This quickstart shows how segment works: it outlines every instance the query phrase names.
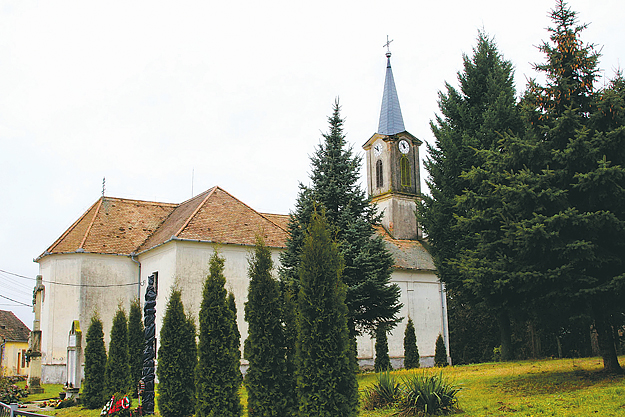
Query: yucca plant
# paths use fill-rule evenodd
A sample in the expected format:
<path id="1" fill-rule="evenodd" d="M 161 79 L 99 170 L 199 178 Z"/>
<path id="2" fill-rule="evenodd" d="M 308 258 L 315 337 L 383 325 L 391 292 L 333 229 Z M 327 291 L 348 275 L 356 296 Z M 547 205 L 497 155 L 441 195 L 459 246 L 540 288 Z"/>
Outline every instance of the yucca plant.
<path id="1" fill-rule="evenodd" d="M 401 388 L 400 384 L 394 376 L 388 370 L 377 374 L 377 380 L 374 385 L 368 388 L 364 391 L 363 406 L 364 410 L 372 410 L 380 408 L 384 408 L 397 403 L 401 397 Z"/>
<path id="2" fill-rule="evenodd" d="M 430 374 L 425 371 L 421 373 L 415 373 L 408 377 L 403 379 L 403 394 L 398 404 L 398 416 L 414 416 L 426 414 L 449 414 L 455 409 L 458 401 L 457 395 L 461 388 L 443 376 L 442 371 L 438 374 Z"/>

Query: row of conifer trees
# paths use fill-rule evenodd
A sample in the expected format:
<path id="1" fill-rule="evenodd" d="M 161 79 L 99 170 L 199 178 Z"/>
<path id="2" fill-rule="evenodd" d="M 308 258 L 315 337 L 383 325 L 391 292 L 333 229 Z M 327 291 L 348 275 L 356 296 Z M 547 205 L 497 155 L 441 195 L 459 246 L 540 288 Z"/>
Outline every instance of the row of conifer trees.
<path id="1" fill-rule="evenodd" d="M 96 314 L 92 317 L 86 337 L 85 358 L 85 375 L 81 396 L 83 404 L 88 408 L 101 408 L 113 394 L 120 392 L 124 393 L 131 392 L 135 389 L 141 376 L 143 359 L 144 333 L 140 303 L 136 298 L 131 304 L 128 316 L 120 305 L 114 317 L 111 330 L 108 355 L 105 348 L 102 321 Z"/>

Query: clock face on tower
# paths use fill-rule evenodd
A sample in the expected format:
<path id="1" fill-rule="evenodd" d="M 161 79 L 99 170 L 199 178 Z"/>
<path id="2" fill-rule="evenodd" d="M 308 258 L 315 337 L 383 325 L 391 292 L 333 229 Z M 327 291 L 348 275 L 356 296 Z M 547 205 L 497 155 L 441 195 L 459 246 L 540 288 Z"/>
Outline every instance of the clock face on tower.
<path id="1" fill-rule="evenodd" d="M 380 156 L 380 155 L 382 151 L 382 145 L 381 143 L 377 143 L 373 148 L 375 156 Z"/>
<path id="2" fill-rule="evenodd" d="M 408 153 L 410 148 L 408 142 L 405 140 L 401 140 L 398 145 L 399 149 L 402 154 L 406 154 Z"/>

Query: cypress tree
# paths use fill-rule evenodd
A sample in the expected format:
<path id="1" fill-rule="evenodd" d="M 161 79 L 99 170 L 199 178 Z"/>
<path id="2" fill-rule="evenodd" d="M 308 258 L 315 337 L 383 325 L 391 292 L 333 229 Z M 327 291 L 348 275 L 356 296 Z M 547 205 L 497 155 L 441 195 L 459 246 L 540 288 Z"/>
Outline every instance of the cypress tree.
<path id="1" fill-rule="evenodd" d="M 228 291 L 228 306 L 234 319 L 233 326 L 234 337 L 232 339 L 232 353 L 236 356 L 236 360 L 240 365 L 241 353 L 241 347 L 240 343 L 241 336 L 240 332 L 238 328 L 237 311 L 236 302 L 235 298 L 234 293 Z M 240 385 L 243 381 L 243 376 L 240 371 L 238 374 L 239 378 L 238 385 Z"/>
<path id="2" fill-rule="evenodd" d="M 140 303 L 138 297 L 131 302 L 128 320 L 128 340 L 129 360 L 131 379 L 131 387 L 133 391 L 133 396 L 136 397 L 137 393 L 136 388 L 142 376 L 144 341 L 144 328 Z"/>
<path id="3" fill-rule="evenodd" d="M 384 324 L 380 324 L 376 329 L 375 356 L 374 364 L 374 368 L 376 372 L 381 372 L 386 371 L 392 368 L 388 351 L 388 346 L 387 333 Z"/>
<path id="4" fill-rule="evenodd" d="M 232 417 L 241 416 L 242 408 L 239 397 L 239 391 L 241 378 L 240 367 L 240 351 L 232 348 L 239 345 L 236 341 L 236 318 L 229 304 L 228 297 L 225 287 L 226 280 L 223 273 L 224 267 L 224 259 L 215 252 L 211 257 L 209 263 L 209 274 L 204 284 L 203 295 L 199 316 L 199 330 L 198 361 L 195 372 L 196 388 L 196 415 L 200 417 L 217 416 Z"/>
<path id="5" fill-rule="evenodd" d="M 297 367 L 297 388 L 300 415 L 321 417 L 348 416 L 357 416 L 358 390 L 355 371 L 350 357 L 352 351 L 347 323 L 347 307 L 345 303 L 346 286 L 341 280 L 343 261 L 336 243 L 332 241 L 330 232 L 324 214 L 314 212 L 303 242 L 302 257 L 299 269 L 299 293 L 297 299 L 298 310 Z"/>
<path id="6" fill-rule="evenodd" d="M 417 344 L 416 333 L 414 325 L 412 320 L 409 316 L 405 331 L 403 343 L 404 347 L 404 368 L 407 369 L 420 368 L 420 360 L 418 348 Z"/>
<path id="7" fill-rule="evenodd" d="M 105 395 L 105 372 L 107 360 L 102 323 L 98 316 L 94 315 L 91 320 L 86 337 L 85 357 L 84 380 L 82 386 L 82 390 L 81 399 L 86 408 L 94 409 L 103 407 L 108 398 Z"/>
<path id="8" fill-rule="evenodd" d="M 184 417 L 193 415 L 195 408 L 195 382 L 193 376 L 197 361 L 197 352 L 195 336 L 195 325 L 193 319 L 185 315 L 184 308 L 181 298 L 181 290 L 172 289 L 166 309 L 160 334 L 160 346 L 158 352 L 158 362 L 157 373 L 159 380 L 158 391 L 159 395 L 158 406 L 161 415 L 165 417 Z"/>
<path id="9" fill-rule="evenodd" d="M 125 311 L 120 304 L 114 317 L 111 331 L 108 356 L 105 375 L 106 387 L 106 394 L 108 398 L 119 392 L 126 394 L 130 388 L 131 379 L 128 355 L 128 344 L 127 319 Z"/>
<path id="10" fill-rule="evenodd" d="M 248 413 L 250 417 L 286 416 L 294 414 L 293 403 L 290 393 L 294 387 L 287 385 L 284 332 L 281 320 L 281 300 L 278 282 L 271 275 L 273 264 L 270 251 L 260 236 L 257 236 L 254 254 L 249 258 L 248 275 L 249 279 L 248 300 L 245 304 L 245 319 L 248 324 L 248 336 L 245 346 L 245 357 L 250 364 L 246 374 L 245 383 L 248 395 Z"/>
<path id="11" fill-rule="evenodd" d="M 348 325 L 353 339 L 358 333 L 374 331 L 378 323 L 386 323 L 390 328 L 395 325 L 401 305 L 399 301 L 399 286 L 390 283 L 393 262 L 392 255 L 388 252 L 380 235 L 376 234 L 373 226 L 380 220 L 360 184 L 361 157 L 353 154 L 352 148 L 347 145 L 343 131 L 343 121 L 340 115 L 338 99 L 334 104 L 332 116 L 328 117 L 329 131 L 323 135 L 323 143 L 319 145 L 311 159 L 312 170 L 310 187 L 301 184 L 295 210 L 291 215 L 286 249 L 281 255 L 280 279 L 294 286 L 294 294 L 298 292 L 299 267 L 305 234 L 314 210 L 323 206 L 328 224 L 332 226 L 340 243 L 339 249 L 344 260 L 343 281 L 347 286 L 346 303 L 348 307 Z"/>
<path id="12" fill-rule="evenodd" d="M 448 366 L 448 362 L 446 349 L 443 338 L 440 333 L 437 338 L 435 346 L 435 350 L 434 363 L 436 367 L 443 367 Z"/>

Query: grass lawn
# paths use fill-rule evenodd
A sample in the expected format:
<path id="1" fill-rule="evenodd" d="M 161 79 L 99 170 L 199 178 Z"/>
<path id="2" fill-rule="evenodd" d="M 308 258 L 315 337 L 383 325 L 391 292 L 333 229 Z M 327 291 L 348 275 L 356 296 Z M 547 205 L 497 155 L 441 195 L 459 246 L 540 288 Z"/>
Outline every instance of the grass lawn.
<path id="1" fill-rule="evenodd" d="M 607 376 L 601 373 L 602 361 L 599 357 L 579 359 L 545 360 L 502 363 L 492 363 L 444 368 L 443 374 L 453 380 L 462 387 L 459 397 L 459 406 L 465 416 L 572 416 L 587 417 L 592 415 L 603 416 L 625 416 L 625 377 Z M 99 410 L 82 410 L 79 406 L 46 413 L 51 415 L 93 417 L 99 416 Z M 383 417 L 392 416 L 396 410 L 387 409 L 372 411 L 361 411 L 360 416 L 367 417 Z M 376 379 L 375 374 L 363 374 L 358 376 L 361 390 L 374 383 Z M 426 369 L 414 371 L 401 370 L 394 372 L 400 379 L 412 372 L 440 372 Z M 246 392 L 242 389 L 242 403 L 246 403 L 247 399 Z M 625 357 L 621 357 L 621 365 L 625 367 Z"/>

